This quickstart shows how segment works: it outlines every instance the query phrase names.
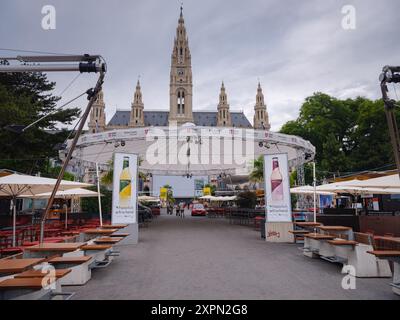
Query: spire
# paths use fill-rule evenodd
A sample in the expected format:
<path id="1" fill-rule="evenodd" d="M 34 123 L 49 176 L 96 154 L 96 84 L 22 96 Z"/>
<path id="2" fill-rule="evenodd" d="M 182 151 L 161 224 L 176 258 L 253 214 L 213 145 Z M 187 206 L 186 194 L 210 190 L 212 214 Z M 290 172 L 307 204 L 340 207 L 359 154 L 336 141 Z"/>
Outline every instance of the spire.
<path id="1" fill-rule="evenodd" d="M 140 82 L 140 76 L 139 76 L 137 81 L 136 88 L 134 95 L 133 101 L 131 105 L 131 109 L 130 122 L 129 126 L 132 127 L 140 127 L 144 126 L 144 105 L 142 101 L 142 96 Z"/>
<path id="2" fill-rule="evenodd" d="M 217 109 L 218 110 L 217 117 L 217 126 L 231 126 L 231 118 L 229 110 L 229 106 L 227 96 L 225 89 L 224 82 L 222 81 L 219 98 L 219 103 Z"/>
<path id="3" fill-rule="evenodd" d="M 184 23 L 183 12 L 183 2 L 180 7 L 180 12 L 179 23 L 182 24 Z"/>
<path id="4" fill-rule="evenodd" d="M 254 108 L 255 112 L 254 119 L 254 128 L 256 129 L 269 130 L 270 128 L 269 118 L 266 105 L 265 104 L 264 100 L 264 96 L 260 82 L 259 80 L 258 83 L 256 98 L 256 103 Z"/>

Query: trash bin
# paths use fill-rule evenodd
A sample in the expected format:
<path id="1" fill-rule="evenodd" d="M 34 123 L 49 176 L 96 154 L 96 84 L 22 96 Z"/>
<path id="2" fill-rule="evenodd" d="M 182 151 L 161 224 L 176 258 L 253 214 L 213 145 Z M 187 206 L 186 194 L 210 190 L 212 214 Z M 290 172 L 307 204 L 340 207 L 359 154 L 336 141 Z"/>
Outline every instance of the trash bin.
<path id="1" fill-rule="evenodd" d="M 265 232 L 266 234 L 265 229 L 265 224 L 266 220 L 265 218 L 261 220 L 260 231 L 261 229 L 261 238 L 265 239 L 266 237 Z"/>

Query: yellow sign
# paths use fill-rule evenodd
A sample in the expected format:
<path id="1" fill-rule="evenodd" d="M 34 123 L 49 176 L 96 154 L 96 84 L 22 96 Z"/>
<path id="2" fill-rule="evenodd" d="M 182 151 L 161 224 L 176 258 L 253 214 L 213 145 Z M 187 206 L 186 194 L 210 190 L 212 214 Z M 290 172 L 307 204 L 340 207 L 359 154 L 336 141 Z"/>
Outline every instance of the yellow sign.
<path id="1" fill-rule="evenodd" d="M 167 196 L 168 190 L 167 188 L 162 188 L 164 187 L 160 188 L 160 198 L 161 200 L 165 200 L 165 201 L 167 200 Z"/>
<path id="2" fill-rule="evenodd" d="M 207 196 L 211 195 L 211 188 L 209 187 L 204 187 L 203 190 L 203 196 Z"/>

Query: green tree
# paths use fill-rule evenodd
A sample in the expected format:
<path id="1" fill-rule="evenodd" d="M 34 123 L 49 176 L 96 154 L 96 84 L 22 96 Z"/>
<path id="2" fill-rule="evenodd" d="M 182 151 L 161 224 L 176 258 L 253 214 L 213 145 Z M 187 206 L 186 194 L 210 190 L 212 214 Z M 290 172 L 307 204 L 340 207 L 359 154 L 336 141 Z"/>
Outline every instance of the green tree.
<path id="1" fill-rule="evenodd" d="M 324 176 L 328 177 L 336 174 L 360 171 L 387 166 L 393 163 L 393 156 L 386 121 L 383 103 L 381 100 L 372 101 L 362 97 L 351 99 L 341 100 L 322 93 L 316 93 L 310 97 L 306 98 L 300 109 L 298 118 L 283 125 L 281 129 L 282 133 L 296 135 L 310 141 L 316 148 L 317 178 Z M 400 111 L 396 109 L 396 115 L 400 116 Z"/>
<path id="2" fill-rule="evenodd" d="M 253 161 L 253 169 L 250 174 L 249 177 L 251 181 L 256 182 L 262 182 L 264 179 L 264 159 L 262 155 Z"/>
<path id="3" fill-rule="evenodd" d="M 39 171 L 45 174 L 48 167 L 48 158 L 58 158 L 58 152 L 54 147 L 58 144 L 64 142 L 70 132 L 67 130 L 55 130 L 59 124 L 69 125 L 76 119 L 80 112 L 78 108 L 66 108 L 53 114 L 22 133 L 18 133 L 8 130 L 7 127 L 11 125 L 27 125 L 37 120 L 43 116 L 51 112 L 56 110 L 56 102 L 61 98 L 51 95 L 55 86 L 55 82 L 49 82 L 44 74 L 40 73 L 0 73 L 0 142 L 1 148 L 0 167 L 14 170 L 25 173 L 35 173 Z"/>

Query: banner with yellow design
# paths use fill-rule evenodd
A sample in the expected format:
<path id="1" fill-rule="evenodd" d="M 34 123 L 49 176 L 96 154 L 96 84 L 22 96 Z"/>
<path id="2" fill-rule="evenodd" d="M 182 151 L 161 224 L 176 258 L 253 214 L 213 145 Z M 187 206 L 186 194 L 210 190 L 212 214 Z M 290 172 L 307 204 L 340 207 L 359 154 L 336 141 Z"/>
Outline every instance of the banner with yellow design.
<path id="1" fill-rule="evenodd" d="M 112 204 L 112 224 L 128 224 L 137 223 L 137 172 L 138 158 L 136 154 L 116 153 L 114 155 L 113 191 Z"/>

